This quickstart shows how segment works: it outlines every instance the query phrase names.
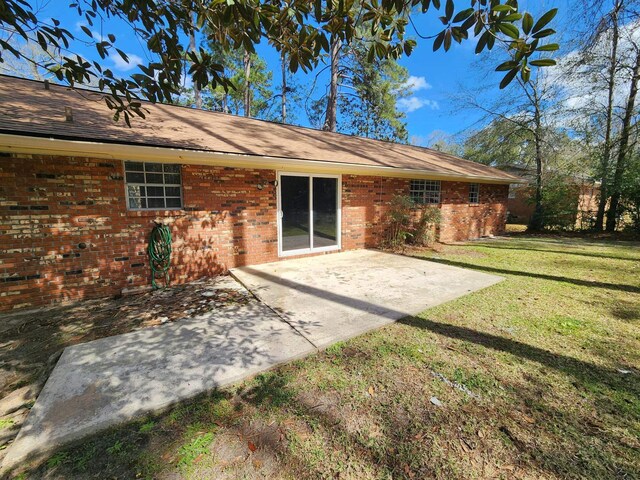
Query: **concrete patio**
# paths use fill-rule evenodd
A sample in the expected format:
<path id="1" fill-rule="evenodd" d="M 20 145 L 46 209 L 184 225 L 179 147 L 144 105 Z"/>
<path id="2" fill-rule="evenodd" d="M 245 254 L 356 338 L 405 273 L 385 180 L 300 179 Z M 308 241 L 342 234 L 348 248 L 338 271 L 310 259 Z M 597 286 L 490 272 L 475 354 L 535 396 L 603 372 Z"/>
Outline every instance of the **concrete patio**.
<path id="1" fill-rule="evenodd" d="M 335 342 L 353 337 L 410 315 L 414 315 L 426 309 L 489 286 L 501 281 L 502 277 L 444 265 L 415 258 L 372 250 L 357 250 L 336 254 L 303 258 L 235 269 L 231 273 L 261 300 L 275 310 L 284 319 L 318 348 L 324 348 Z"/>
<path id="2" fill-rule="evenodd" d="M 251 376 L 285 362 L 308 355 L 337 341 L 344 340 L 439 304 L 500 282 L 500 277 L 403 256 L 373 251 L 354 251 L 236 269 L 231 273 L 265 303 L 253 300 L 247 305 L 235 305 L 217 309 L 199 317 L 68 347 L 61 357 L 3 462 L 3 471 L 42 458 L 64 445 L 118 424 L 164 409 L 176 403 Z M 243 288 L 228 277 L 224 277 L 225 287 Z"/>

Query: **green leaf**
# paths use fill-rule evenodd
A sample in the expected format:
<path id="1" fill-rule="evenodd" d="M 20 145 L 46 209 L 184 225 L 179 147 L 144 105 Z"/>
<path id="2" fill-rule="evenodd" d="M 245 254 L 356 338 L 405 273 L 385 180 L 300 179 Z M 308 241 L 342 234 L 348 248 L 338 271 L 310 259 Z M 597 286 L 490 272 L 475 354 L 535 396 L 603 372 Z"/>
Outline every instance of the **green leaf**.
<path id="1" fill-rule="evenodd" d="M 522 28 L 524 33 L 527 35 L 530 33 L 533 25 L 533 19 L 532 15 L 527 12 L 526 12 L 523 17 L 522 24 Z"/>
<path id="2" fill-rule="evenodd" d="M 444 48 L 445 52 L 449 50 L 451 46 L 451 42 L 452 38 L 451 30 L 447 30 L 445 33 L 444 40 Z"/>
<path id="3" fill-rule="evenodd" d="M 522 18 L 522 14 L 518 13 L 512 13 L 500 19 L 503 22 L 514 22 L 519 20 Z"/>
<path id="4" fill-rule="evenodd" d="M 552 35 L 556 33 L 555 30 L 551 29 L 544 29 L 534 34 L 533 37 L 537 39 L 546 37 Z"/>
<path id="5" fill-rule="evenodd" d="M 91 38 L 93 38 L 93 37 L 92 33 L 90 29 L 84 25 L 80 25 L 80 27 L 85 34 Z"/>
<path id="6" fill-rule="evenodd" d="M 533 60 L 529 62 L 530 65 L 539 67 L 543 67 L 552 66 L 556 65 L 556 61 L 552 59 L 540 59 L 536 60 Z"/>
<path id="7" fill-rule="evenodd" d="M 560 48 L 558 44 L 556 43 L 550 43 L 552 44 L 543 45 L 534 49 L 537 51 L 556 51 Z"/>
<path id="8" fill-rule="evenodd" d="M 499 88 L 503 89 L 510 84 L 517 74 L 518 73 L 518 69 L 513 69 L 508 72 L 505 76 L 500 83 Z"/>
<path id="9" fill-rule="evenodd" d="M 514 10 L 513 7 L 510 6 L 505 4 L 499 4 L 492 7 L 492 11 L 499 12 L 510 12 Z"/>
<path id="10" fill-rule="evenodd" d="M 467 19 L 468 18 L 473 14 L 475 10 L 473 8 L 469 8 L 460 12 L 453 18 L 453 22 L 456 23 L 460 22 Z"/>
<path id="11" fill-rule="evenodd" d="M 556 15 L 559 9 L 554 8 L 543 15 L 535 24 L 532 30 L 534 34 L 538 32 L 544 28 Z"/>
<path id="12" fill-rule="evenodd" d="M 512 61 L 507 61 L 501 64 L 497 67 L 496 66 L 496 71 L 506 71 L 511 70 L 518 67 L 518 62 L 514 61 L 510 60 Z"/>
<path id="13" fill-rule="evenodd" d="M 453 17 L 454 9 L 454 4 L 453 0 L 447 0 L 446 6 L 445 9 L 445 14 L 447 18 L 447 19 L 451 19 L 452 15 Z"/>
<path id="14" fill-rule="evenodd" d="M 435 51 L 439 50 L 444 40 L 445 33 L 446 32 L 442 31 L 437 36 L 434 41 L 433 48 L 434 53 Z"/>
<path id="15" fill-rule="evenodd" d="M 487 45 L 487 39 L 490 34 L 491 36 L 490 32 L 484 32 L 480 37 L 476 46 L 475 53 L 478 54 L 482 52 Z"/>
<path id="16" fill-rule="evenodd" d="M 501 23 L 497 25 L 497 27 L 500 31 L 511 38 L 516 39 L 518 39 L 520 35 L 518 29 L 515 25 L 507 23 Z"/>

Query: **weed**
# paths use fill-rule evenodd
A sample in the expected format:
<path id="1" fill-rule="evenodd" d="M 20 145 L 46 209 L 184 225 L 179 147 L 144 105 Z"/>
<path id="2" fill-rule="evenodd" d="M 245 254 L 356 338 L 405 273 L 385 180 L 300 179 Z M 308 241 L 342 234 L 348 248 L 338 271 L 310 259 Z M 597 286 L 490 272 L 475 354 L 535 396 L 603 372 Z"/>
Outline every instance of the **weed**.
<path id="1" fill-rule="evenodd" d="M 13 419 L 0 419 L 0 430 L 2 430 L 10 427 L 15 423 Z"/>
<path id="2" fill-rule="evenodd" d="M 50 457 L 47 461 L 47 468 L 52 469 L 57 467 L 65 463 L 69 460 L 69 453 L 65 451 L 59 452 Z"/>
<path id="3" fill-rule="evenodd" d="M 107 453 L 111 454 L 109 455 L 114 455 L 122 452 L 124 445 L 122 441 L 118 440 L 113 444 L 113 445 L 107 448 Z"/>
<path id="4" fill-rule="evenodd" d="M 178 465 L 183 468 L 192 466 L 196 458 L 209 452 L 209 447 L 214 439 L 214 433 L 208 432 L 197 436 L 187 444 L 181 446 L 178 452 Z"/>
<path id="5" fill-rule="evenodd" d="M 152 431 L 156 424 L 154 421 L 150 420 L 140 426 L 139 431 L 140 433 L 145 434 L 149 433 Z"/>

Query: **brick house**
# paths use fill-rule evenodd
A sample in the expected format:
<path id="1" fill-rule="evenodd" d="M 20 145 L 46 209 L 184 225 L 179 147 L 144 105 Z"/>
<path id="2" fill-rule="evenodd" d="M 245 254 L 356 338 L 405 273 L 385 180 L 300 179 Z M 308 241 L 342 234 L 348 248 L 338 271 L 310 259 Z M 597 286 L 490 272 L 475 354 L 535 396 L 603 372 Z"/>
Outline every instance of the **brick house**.
<path id="1" fill-rule="evenodd" d="M 561 175 L 566 187 L 566 196 L 563 200 L 561 207 L 567 213 L 562 216 L 562 223 L 578 230 L 592 228 L 597 211 L 600 193 L 600 183 L 582 176 Z M 527 167 L 509 166 L 500 168 L 506 172 L 520 178 L 520 182 L 511 185 L 508 198 L 507 209 L 507 223 L 528 225 L 533 215 L 535 208 L 535 170 Z"/>
<path id="2" fill-rule="evenodd" d="M 390 143 L 176 106 L 145 104 L 146 120 L 133 119 L 131 128 L 114 121 L 99 93 L 0 75 L 0 310 L 40 306 L 66 300 L 104 296 L 147 287 L 151 283 L 146 248 L 153 221 L 168 223 L 173 233 L 172 281 L 178 283 L 220 273 L 236 266 L 268 262 L 289 257 L 379 246 L 385 226 L 385 216 L 392 196 L 404 194 L 441 208 L 440 241 L 451 242 L 503 232 L 509 184 L 516 178 L 504 172 L 426 148 Z"/>

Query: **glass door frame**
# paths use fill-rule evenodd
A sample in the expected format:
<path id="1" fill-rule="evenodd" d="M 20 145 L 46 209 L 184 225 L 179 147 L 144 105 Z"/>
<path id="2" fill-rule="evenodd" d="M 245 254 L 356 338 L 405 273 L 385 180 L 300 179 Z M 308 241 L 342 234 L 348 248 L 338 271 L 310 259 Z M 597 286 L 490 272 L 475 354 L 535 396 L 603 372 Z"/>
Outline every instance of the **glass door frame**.
<path id="1" fill-rule="evenodd" d="M 322 174 L 299 172 L 277 171 L 277 226 L 278 256 L 282 257 L 341 250 L 341 224 L 342 218 L 341 214 L 342 196 L 342 180 L 341 175 Z M 282 226 L 282 203 L 281 176 L 292 176 L 307 177 L 309 180 L 309 222 L 310 248 L 283 251 Z M 336 186 L 337 190 L 336 195 L 336 220 L 337 244 L 330 246 L 314 248 L 313 243 L 314 229 L 313 178 L 331 178 L 336 179 Z"/>

